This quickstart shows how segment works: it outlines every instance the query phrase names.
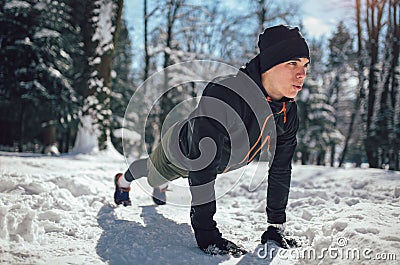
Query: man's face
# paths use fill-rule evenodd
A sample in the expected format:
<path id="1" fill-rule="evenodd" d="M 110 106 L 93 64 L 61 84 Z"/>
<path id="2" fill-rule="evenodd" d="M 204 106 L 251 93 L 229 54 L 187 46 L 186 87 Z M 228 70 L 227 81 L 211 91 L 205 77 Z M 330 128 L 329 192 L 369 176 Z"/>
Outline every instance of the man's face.
<path id="1" fill-rule="evenodd" d="M 275 100 L 279 100 L 283 97 L 294 98 L 297 94 L 302 88 L 309 64 L 309 59 L 305 58 L 300 58 L 284 62 L 273 67 L 261 75 L 262 83 L 268 94 L 271 98 Z"/>

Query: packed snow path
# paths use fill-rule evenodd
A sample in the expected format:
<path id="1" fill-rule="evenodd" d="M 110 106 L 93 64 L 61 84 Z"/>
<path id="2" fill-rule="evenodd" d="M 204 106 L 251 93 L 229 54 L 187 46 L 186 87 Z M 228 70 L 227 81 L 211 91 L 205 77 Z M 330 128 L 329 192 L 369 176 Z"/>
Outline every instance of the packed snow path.
<path id="1" fill-rule="evenodd" d="M 398 264 L 400 257 L 400 173 L 373 169 L 339 169 L 311 166 L 294 166 L 291 191 L 289 200 L 287 229 L 304 240 L 305 245 L 296 252 L 279 251 L 272 243 L 266 247 L 259 244 L 261 235 L 266 228 L 266 220 L 264 211 L 266 182 L 250 193 L 248 178 L 255 166 L 249 165 L 242 182 L 235 185 L 234 172 L 219 177 L 216 188 L 235 186 L 218 200 L 218 211 L 216 217 L 220 229 L 225 237 L 245 247 L 250 253 L 240 258 L 225 256 L 214 257 L 205 255 L 197 248 L 190 225 L 189 208 L 170 205 L 154 206 L 150 197 L 140 186 L 149 188 L 144 179 L 132 187 L 131 196 L 133 207 L 117 207 L 112 203 L 113 188 L 112 179 L 116 172 L 123 172 L 126 167 L 124 160 L 116 153 L 103 153 L 96 155 L 86 155 L 53 157 L 0 153 L 0 264 L 189 264 Z M 166 193 L 169 199 L 190 200 L 189 195 L 178 192 L 173 187 Z M 186 180 L 176 180 L 185 186 Z"/>

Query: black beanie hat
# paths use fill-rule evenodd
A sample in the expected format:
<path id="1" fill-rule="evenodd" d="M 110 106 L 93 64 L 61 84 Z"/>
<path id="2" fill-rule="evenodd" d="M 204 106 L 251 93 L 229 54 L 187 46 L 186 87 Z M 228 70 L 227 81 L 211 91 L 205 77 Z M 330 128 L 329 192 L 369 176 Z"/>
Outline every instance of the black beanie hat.
<path id="1" fill-rule="evenodd" d="M 263 33 L 259 37 L 258 46 L 260 50 L 260 69 L 262 74 L 264 72 L 276 65 L 293 59 L 302 58 L 306 58 L 310 59 L 309 50 L 308 46 L 305 40 L 299 31 L 298 27 L 292 27 L 282 25 L 266 28 Z"/>

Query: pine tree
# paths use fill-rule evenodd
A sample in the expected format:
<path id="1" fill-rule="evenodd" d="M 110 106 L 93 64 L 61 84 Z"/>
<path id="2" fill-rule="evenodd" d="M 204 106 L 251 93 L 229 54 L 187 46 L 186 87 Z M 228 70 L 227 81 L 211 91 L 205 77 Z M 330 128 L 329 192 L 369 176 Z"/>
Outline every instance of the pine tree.
<path id="1" fill-rule="evenodd" d="M 325 81 L 328 85 L 327 95 L 329 100 L 329 104 L 334 108 L 335 122 L 334 126 L 339 128 L 343 133 L 347 128 L 347 124 L 352 122 L 347 119 L 352 115 L 352 111 L 358 112 L 356 110 L 351 110 L 349 104 L 351 104 L 353 100 L 353 87 L 349 87 L 348 82 L 349 79 L 356 75 L 355 71 L 353 67 L 355 60 L 355 53 L 353 50 L 353 42 L 349 31 L 346 27 L 343 22 L 339 22 L 336 29 L 330 39 L 328 44 L 329 52 L 325 75 L 326 77 Z M 333 166 L 336 159 L 336 142 L 332 142 L 331 145 L 331 157 L 330 155 L 331 166 Z M 350 133 L 347 137 L 346 143 L 347 145 L 352 135 Z M 347 150 L 347 146 L 346 144 L 344 151 L 345 153 Z"/>
<path id="2" fill-rule="evenodd" d="M 84 18 L 81 24 L 84 56 L 84 64 L 81 94 L 83 98 L 83 105 L 80 117 L 80 122 L 73 152 L 91 152 L 100 149 L 106 149 L 110 141 L 110 118 L 111 114 L 110 105 L 110 94 L 112 59 L 115 40 L 118 34 L 122 12 L 123 0 L 119 0 L 116 2 L 109 0 L 90 0 L 83 3 L 76 3 L 75 6 L 83 8 L 84 12 Z"/>
<path id="3" fill-rule="evenodd" d="M 125 20 L 122 18 L 121 25 L 121 29 L 115 46 L 115 50 L 113 58 L 113 62 L 112 79 L 110 99 L 110 106 L 112 113 L 111 125 L 112 139 L 113 144 L 116 148 L 116 149 L 122 153 L 123 149 L 120 134 L 120 130 L 123 124 L 124 115 L 129 102 L 133 94 L 133 88 L 135 87 L 132 76 L 132 51 L 131 42 Z M 115 134 L 113 134 L 114 130 L 117 130 Z M 128 150 L 131 152 L 134 150 Z"/>
<path id="4" fill-rule="evenodd" d="M 3 122 L 17 126 L 14 130 L 17 135 L 19 150 L 22 151 L 25 140 L 25 121 L 29 118 L 29 114 L 34 107 L 35 103 L 35 96 L 41 92 L 34 88 L 29 90 L 25 83 L 30 81 L 32 74 L 31 62 L 36 58 L 31 39 L 34 33 L 34 29 L 29 21 L 38 16 L 34 12 L 31 3 L 21 1 L 16 4 L 11 1 L 3 1 L 1 7 L 0 23 L 1 33 L 0 65 L 0 78 L 1 110 Z M 12 141 L 15 139 L 8 139 Z"/>
<path id="5" fill-rule="evenodd" d="M 328 97 L 324 92 L 323 87 L 313 80 L 309 79 L 304 83 L 303 99 L 301 104 L 300 102 L 300 108 L 303 108 L 300 118 L 302 120 L 301 127 L 302 125 L 301 134 L 299 136 L 300 142 L 300 146 L 303 150 L 304 155 L 303 162 L 308 162 L 315 163 L 319 165 L 324 165 L 326 153 L 329 147 L 334 143 L 339 143 L 342 137 L 341 134 L 335 125 L 336 121 L 334 114 L 334 108 L 329 103 Z M 304 100 L 306 96 L 308 98 Z"/>
<path id="6" fill-rule="evenodd" d="M 55 95 L 54 99 L 48 102 L 49 106 L 45 108 L 44 112 L 41 116 L 45 119 L 45 123 L 47 134 L 50 138 L 44 139 L 48 144 L 54 144 L 57 138 L 63 138 L 60 132 L 65 132 L 77 110 L 77 100 L 71 82 L 73 70 L 72 65 L 72 59 L 70 55 L 70 44 L 65 37 L 74 34 L 75 29 L 69 23 L 71 19 L 68 12 L 68 8 L 63 1 L 44 0 L 35 6 L 40 9 L 41 13 L 39 26 L 41 29 L 35 35 L 37 39 L 37 44 L 46 63 L 41 65 L 38 70 L 43 72 L 39 74 L 46 78 L 45 85 L 51 94 Z M 67 151 L 69 146 L 64 146 L 62 150 Z"/>
<path id="7" fill-rule="evenodd" d="M 20 151 L 24 142 L 25 131 L 33 132 L 29 137 L 36 138 L 43 127 L 51 128 L 48 132 L 43 134 L 42 140 L 43 144 L 54 144 L 56 140 L 55 128 L 66 122 L 76 101 L 69 77 L 71 58 L 65 50 L 65 44 L 61 32 L 66 31 L 66 18 L 63 14 L 64 4 L 58 1 L 42 1 L 38 3 L 34 1 L 6 1 L 1 10 L 4 14 L 1 24 L 5 31 L 1 39 L 1 58 L 6 63 L 2 64 L 0 84 L 5 87 L 0 88 L 4 93 L 8 103 L 12 104 L 14 113 L 19 111 Z"/>

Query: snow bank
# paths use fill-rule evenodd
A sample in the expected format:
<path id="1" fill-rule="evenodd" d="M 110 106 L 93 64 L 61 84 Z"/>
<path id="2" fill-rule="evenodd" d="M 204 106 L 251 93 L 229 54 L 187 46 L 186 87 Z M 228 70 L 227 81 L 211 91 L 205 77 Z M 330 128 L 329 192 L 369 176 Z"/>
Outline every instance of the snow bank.
<path id="1" fill-rule="evenodd" d="M 289 200 L 287 230 L 303 239 L 304 246 L 291 253 L 279 251 L 274 244 L 259 245 L 260 236 L 266 228 L 265 211 L 265 200 L 266 180 L 257 187 L 252 187 L 251 175 L 257 170 L 251 164 L 241 180 L 234 187 L 236 171 L 220 177 L 216 184 L 218 190 L 229 185 L 233 188 L 218 200 L 218 211 L 215 217 L 224 236 L 248 249 L 250 253 L 241 258 L 225 257 L 213 257 L 205 255 L 197 248 L 190 225 L 189 208 L 170 205 L 154 207 L 149 195 L 141 187 L 148 187 L 144 178 L 139 181 L 140 185 L 133 185 L 131 193 L 134 206 L 125 208 L 114 206 L 112 202 L 113 188 L 112 179 L 116 172 L 123 172 L 126 167 L 123 157 L 111 151 L 87 155 L 71 155 L 58 157 L 34 156 L 0 153 L 0 263 L 12 264 L 218 264 L 395 264 L 400 258 L 400 182 L 400 173 L 371 169 L 338 169 L 310 166 L 294 166 L 292 186 Z M 343 254 L 347 251 L 360 251 L 361 257 L 350 259 L 343 256 L 335 258 L 326 251 L 333 249 Z M 167 198 L 190 200 L 188 194 L 179 194 L 172 184 Z M 173 182 L 184 187 L 187 181 L 182 179 Z M 379 253 L 381 260 L 373 260 Z M 368 251 L 369 256 L 362 255 L 363 251 Z M 299 257 L 306 252 L 309 256 Z"/>

